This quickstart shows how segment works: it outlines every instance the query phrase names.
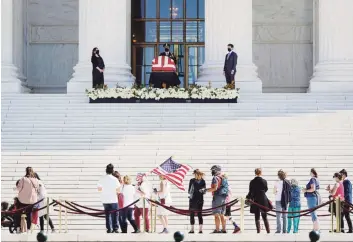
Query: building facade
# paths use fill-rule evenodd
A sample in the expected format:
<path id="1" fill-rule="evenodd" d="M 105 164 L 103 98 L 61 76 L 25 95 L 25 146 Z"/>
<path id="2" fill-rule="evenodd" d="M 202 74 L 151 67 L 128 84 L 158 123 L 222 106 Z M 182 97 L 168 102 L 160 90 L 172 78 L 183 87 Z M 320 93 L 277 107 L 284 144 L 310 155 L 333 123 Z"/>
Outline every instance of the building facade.
<path id="1" fill-rule="evenodd" d="M 28 91 L 50 93 L 81 92 L 91 86 L 91 68 L 90 58 L 93 47 L 98 46 L 106 64 L 105 81 L 110 86 L 131 86 L 135 80 L 148 84 L 149 74 L 151 70 L 151 60 L 162 51 L 162 45 L 166 42 L 171 43 L 171 50 L 177 55 L 177 71 L 183 87 L 196 83 L 202 85 L 223 86 L 225 82 L 222 71 L 227 44 L 232 42 L 239 57 L 236 84 L 244 92 L 353 92 L 353 16 L 351 12 L 353 1 L 349 0 L 178 0 L 23 0 L 2 0 L 2 92 L 24 92 Z"/>

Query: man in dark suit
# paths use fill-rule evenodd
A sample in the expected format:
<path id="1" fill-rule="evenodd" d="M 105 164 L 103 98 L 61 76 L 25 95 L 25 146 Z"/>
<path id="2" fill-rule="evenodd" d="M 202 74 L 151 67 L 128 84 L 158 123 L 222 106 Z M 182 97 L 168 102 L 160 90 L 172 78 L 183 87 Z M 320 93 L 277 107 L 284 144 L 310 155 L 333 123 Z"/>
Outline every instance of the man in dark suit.
<path id="1" fill-rule="evenodd" d="M 343 168 L 340 172 L 341 175 L 344 180 L 343 182 L 344 190 L 344 200 L 349 203 L 352 204 L 352 184 L 350 180 L 348 179 L 347 175 L 347 171 L 344 169 Z M 347 222 L 349 229 L 348 233 L 353 233 L 352 222 L 350 216 L 350 207 L 346 205 L 344 207 L 343 214 Z M 343 219 L 341 220 L 342 224 L 343 224 Z M 343 229 L 343 226 L 342 227 Z"/>
<path id="2" fill-rule="evenodd" d="M 233 50 L 234 48 L 233 44 L 228 44 L 228 52 L 225 58 L 224 68 L 223 73 L 225 75 L 227 84 L 231 84 L 234 79 L 234 77 L 236 73 L 236 68 L 238 56 L 237 55 Z"/>
<path id="3" fill-rule="evenodd" d="M 170 52 L 170 45 L 167 43 L 166 42 L 163 46 L 165 49 L 165 51 L 160 53 L 159 56 L 167 56 L 173 60 L 174 60 L 174 63 L 177 64 L 176 62 L 176 58 L 174 54 Z"/>

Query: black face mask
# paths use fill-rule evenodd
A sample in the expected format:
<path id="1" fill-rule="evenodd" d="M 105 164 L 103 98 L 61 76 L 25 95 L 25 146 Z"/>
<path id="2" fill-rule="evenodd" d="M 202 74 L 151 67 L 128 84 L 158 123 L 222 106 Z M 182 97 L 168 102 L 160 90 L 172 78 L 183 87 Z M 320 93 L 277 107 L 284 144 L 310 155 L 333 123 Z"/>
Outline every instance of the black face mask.
<path id="1" fill-rule="evenodd" d="M 212 170 L 211 173 L 212 176 L 215 176 L 216 175 L 216 171 Z"/>
<path id="2" fill-rule="evenodd" d="M 96 50 L 96 54 L 99 55 L 99 50 Z"/>
<path id="3" fill-rule="evenodd" d="M 165 52 L 169 52 L 169 48 L 165 48 Z"/>
<path id="4" fill-rule="evenodd" d="M 230 48 L 229 48 L 227 49 L 229 53 L 232 49 Z"/>

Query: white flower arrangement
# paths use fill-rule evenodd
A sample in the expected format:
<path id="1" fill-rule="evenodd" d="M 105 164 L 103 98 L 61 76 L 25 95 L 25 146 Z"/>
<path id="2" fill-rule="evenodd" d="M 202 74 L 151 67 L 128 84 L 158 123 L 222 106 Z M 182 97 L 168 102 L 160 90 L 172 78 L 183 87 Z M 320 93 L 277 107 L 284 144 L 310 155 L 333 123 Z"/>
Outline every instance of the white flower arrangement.
<path id="1" fill-rule="evenodd" d="M 134 87 L 130 88 L 123 88 L 119 87 L 115 88 L 90 89 L 86 89 L 86 94 L 90 99 L 94 100 L 104 98 L 138 99 L 145 100 L 151 100 L 172 99 L 182 99 L 186 100 L 191 99 L 207 99 L 218 100 L 235 99 L 239 96 L 238 90 L 234 89 L 220 88 L 214 88 L 199 86 L 193 86 L 187 89 L 185 88 L 173 87 L 166 89 L 147 87 L 138 88 Z"/>

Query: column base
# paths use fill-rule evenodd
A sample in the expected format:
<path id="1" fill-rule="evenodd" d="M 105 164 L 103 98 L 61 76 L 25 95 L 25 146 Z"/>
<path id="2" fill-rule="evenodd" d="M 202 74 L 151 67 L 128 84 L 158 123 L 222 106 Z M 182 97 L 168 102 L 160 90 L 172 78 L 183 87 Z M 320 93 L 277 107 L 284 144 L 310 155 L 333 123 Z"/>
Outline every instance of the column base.
<path id="1" fill-rule="evenodd" d="M 257 69 L 255 65 L 237 65 L 237 72 L 235 76 L 235 84 L 236 88 L 240 88 L 240 93 L 262 93 L 262 81 L 258 78 L 257 73 Z M 223 63 L 219 62 L 212 63 L 207 63 L 201 67 L 201 74 L 196 83 L 197 84 L 203 86 L 208 86 L 210 85 L 215 88 L 220 88 L 226 86 L 226 79 L 223 73 Z"/>
<path id="2" fill-rule="evenodd" d="M 334 62 L 336 63 L 320 63 L 315 67 L 315 71 L 313 77 L 310 82 L 309 92 L 328 93 L 349 93 L 353 92 L 353 63 L 340 63 Z"/>
<path id="3" fill-rule="evenodd" d="M 110 67 L 106 65 L 106 70 L 104 73 L 104 82 L 109 88 L 113 88 L 118 85 L 121 87 L 130 87 L 134 84 L 135 80 L 134 76 L 131 73 L 131 68 L 127 65 L 120 66 L 118 65 L 110 64 Z M 86 89 L 92 88 L 92 66 L 88 64 L 79 64 L 74 67 L 74 73 L 72 79 L 68 82 L 67 87 L 67 93 L 84 93 Z"/>
<path id="4" fill-rule="evenodd" d="M 21 93 L 22 88 L 21 87 L 21 81 L 18 77 L 17 69 L 14 65 L 8 64 L 3 64 L 2 62 L 1 67 L 1 92 L 4 93 Z"/>

